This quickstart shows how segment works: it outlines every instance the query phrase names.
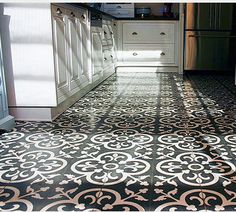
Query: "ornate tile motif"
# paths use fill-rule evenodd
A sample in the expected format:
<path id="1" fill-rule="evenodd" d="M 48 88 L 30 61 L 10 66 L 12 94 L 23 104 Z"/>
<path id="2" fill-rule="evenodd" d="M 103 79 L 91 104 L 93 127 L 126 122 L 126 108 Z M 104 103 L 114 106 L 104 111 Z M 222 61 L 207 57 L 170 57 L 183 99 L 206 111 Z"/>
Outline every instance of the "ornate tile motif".
<path id="1" fill-rule="evenodd" d="M 11 132 L 0 135 L 0 210 L 8 211 L 156 211 L 236 211 L 236 91 L 233 80 L 228 76 L 188 74 L 183 78 L 177 74 L 169 73 L 117 73 L 104 82 L 73 105 L 53 122 L 17 122 L 16 128 Z"/>

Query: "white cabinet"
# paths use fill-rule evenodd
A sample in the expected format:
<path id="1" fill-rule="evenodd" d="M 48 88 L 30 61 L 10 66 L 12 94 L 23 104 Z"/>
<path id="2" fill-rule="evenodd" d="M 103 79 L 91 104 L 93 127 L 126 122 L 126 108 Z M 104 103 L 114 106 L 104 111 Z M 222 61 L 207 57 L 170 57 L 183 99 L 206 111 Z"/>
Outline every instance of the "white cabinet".
<path id="1" fill-rule="evenodd" d="M 53 28 L 54 48 L 55 65 L 56 77 L 57 89 L 58 103 L 60 103 L 66 99 L 69 92 L 68 70 L 67 49 L 67 42 L 68 42 L 66 38 L 67 30 L 66 25 L 67 27 L 67 22 L 66 11 L 65 9 L 53 6 L 52 9 Z"/>
<path id="2" fill-rule="evenodd" d="M 102 29 L 99 27 L 92 27 L 91 30 L 92 49 L 92 55 L 93 73 L 93 82 L 97 82 L 98 80 L 102 79 L 103 75 L 103 57 L 102 40 Z"/>
<path id="3" fill-rule="evenodd" d="M 145 61 L 160 63 L 160 65 L 163 64 L 173 64 L 175 61 L 174 46 L 170 44 L 141 44 L 137 45 L 133 44 L 125 44 L 123 47 L 123 56 L 125 61 L 140 62 L 147 62 Z"/>
<path id="4" fill-rule="evenodd" d="M 175 33 L 175 23 L 157 23 L 153 22 L 149 23 L 142 23 L 138 22 L 140 23 L 124 23 L 123 26 L 123 42 L 126 43 L 174 43 Z"/>
<path id="5" fill-rule="evenodd" d="M 103 36 L 103 55 L 104 65 L 103 63 L 104 76 L 105 78 L 110 76 L 110 75 L 114 73 L 115 68 L 117 60 L 116 51 L 116 47 L 114 34 L 113 27 L 114 22 L 110 20 L 105 20 L 107 19 L 103 20 Z"/>
<path id="6" fill-rule="evenodd" d="M 64 101 L 70 96 L 71 96 L 89 84 L 89 78 L 88 74 L 89 66 L 88 57 L 89 59 L 88 44 L 89 38 L 87 16 L 88 16 L 86 10 L 74 9 L 65 9 L 56 5 L 52 5 L 53 32 L 55 55 L 57 86 L 58 104 Z"/>
<path id="7" fill-rule="evenodd" d="M 152 66 L 159 67 L 164 66 L 173 67 L 173 71 L 178 71 L 179 62 L 178 51 L 179 42 L 178 40 L 179 36 L 178 25 L 179 25 L 178 21 L 145 21 L 147 20 L 139 21 L 134 20 L 132 21 L 121 21 L 120 25 L 121 30 L 119 31 L 120 35 L 120 39 L 118 41 L 118 51 L 122 52 L 122 56 L 119 62 L 118 66 Z"/>
<path id="8" fill-rule="evenodd" d="M 105 79 L 115 72 L 115 65 L 117 61 L 115 52 L 116 50 L 115 46 L 114 37 L 113 26 L 112 28 L 113 21 L 111 20 L 106 20 L 106 19 L 102 21 L 102 27 L 92 27 L 91 30 L 92 50 L 93 78 L 93 82 L 97 84 L 98 83 Z"/>
<path id="9" fill-rule="evenodd" d="M 97 32 L 91 33 L 89 10 L 80 7 L 76 7 L 66 4 L 50 4 L 46 3 L 33 5 L 25 3 L 23 4 L 15 4 L 3 4 L 4 18 L 0 17 L 0 22 L 1 30 L 4 34 L 4 51 L 6 60 L 4 65 L 8 71 L 7 73 L 8 83 L 8 95 L 10 98 L 10 113 L 20 120 L 51 121 L 75 102 L 100 83 L 107 77 L 103 62 L 104 58 L 103 45 L 107 39 L 106 47 L 112 48 L 113 44 L 113 40 L 111 31 L 108 25 L 104 28 L 108 33 L 108 37 L 103 34 L 102 28 Z M 2 95 L 0 91 L 0 105 L 3 101 L 1 100 Z M 10 25 L 8 17 L 11 17 Z M 115 72 L 109 69 L 111 74 Z M 11 52 L 11 57 L 8 56 Z"/>
<path id="10" fill-rule="evenodd" d="M 134 16 L 134 3 L 123 3 L 119 4 L 111 3 L 104 3 L 103 6 L 103 11 L 116 17 L 122 18 L 120 17 L 133 18 Z"/>
<path id="11" fill-rule="evenodd" d="M 88 59 L 89 57 L 89 53 L 87 49 L 87 44 L 89 39 L 88 35 L 88 31 L 86 14 L 84 14 L 84 11 L 77 10 L 75 11 L 71 10 L 67 10 L 66 12 L 68 19 L 68 58 L 69 62 L 68 66 L 69 70 L 69 91 L 72 95 L 73 94 L 77 92 L 82 88 L 89 84 L 89 75 L 88 71 L 89 69 L 88 65 L 89 65 Z"/>

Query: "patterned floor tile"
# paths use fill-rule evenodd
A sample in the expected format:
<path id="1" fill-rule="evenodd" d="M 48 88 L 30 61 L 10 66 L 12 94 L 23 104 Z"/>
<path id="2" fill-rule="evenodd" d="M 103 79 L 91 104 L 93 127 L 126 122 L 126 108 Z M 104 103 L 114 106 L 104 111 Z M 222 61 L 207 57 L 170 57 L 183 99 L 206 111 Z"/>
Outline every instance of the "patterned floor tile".
<path id="1" fill-rule="evenodd" d="M 12 132 L 6 133 L 0 136 L 0 210 L 43 211 L 55 211 L 59 210 L 72 211 L 98 210 L 111 211 L 235 211 L 236 199 L 236 104 L 236 91 L 233 80 L 229 76 L 213 75 L 188 74 L 183 77 L 173 73 L 117 73 L 80 99 L 53 122 L 18 122 Z"/>

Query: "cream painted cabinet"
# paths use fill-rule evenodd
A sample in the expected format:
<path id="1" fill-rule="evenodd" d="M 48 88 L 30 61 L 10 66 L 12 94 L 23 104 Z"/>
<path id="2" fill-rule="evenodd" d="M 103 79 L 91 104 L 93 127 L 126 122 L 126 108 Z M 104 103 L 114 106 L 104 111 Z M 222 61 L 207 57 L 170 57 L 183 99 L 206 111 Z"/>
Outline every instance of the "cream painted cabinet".
<path id="1" fill-rule="evenodd" d="M 53 34 L 54 42 L 56 70 L 57 86 L 58 103 L 60 103 L 67 99 L 69 95 L 70 96 L 74 94 L 89 84 L 89 47 L 89 42 L 88 15 L 86 10 L 78 9 L 65 9 L 56 5 L 52 5 L 53 30 Z"/>
<path id="2" fill-rule="evenodd" d="M 103 47 L 103 59 L 104 61 L 103 66 L 104 76 L 105 78 L 110 76 L 110 75 L 114 73 L 115 68 L 117 60 L 116 54 L 116 50 L 113 27 L 112 26 L 114 22 L 112 20 L 108 20 L 104 19 L 103 22 L 103 37 L 102 41 Z"/>
<path id="3" fill-rule="evenodd" d="M 92 49 L 92 54 L 93 78 L 93 82 L 97 82 L 98 80 L 102 79 L 103 75 L 103 57 L 102 40 L 102 29 L 98 27 L 92 27 L 91 31 Z"/>
<path id="4" fill-rule="evenodd" d="M 87 30 L 86 14 L 84 14 L 84 11 L 76 10 L 78 11 L 68 10 L 66 12 L 68 19 L 68 53 L 69 83 L 69 92 L 74 93 L 78 92 L 78 91 L 89 83 L 88 63 L 89 53 L 87 50 L 87 45 L 88 39 L 87 34 L 88 28 Z"/>
<path id="5" fill-rule="evenodd" d="M 126 43 L 172 43 L 172 45 L 175 41 L 174 39 L 176 35 L 175 34 L 175 22 L 173 23 L 161 23 L 151 22 L 143 23 L 137 22 L 139 23 L 124 23 L 123 26 L 123 42 Z"/>
<path id="6" fill-rule="evenodd" d="M 32 5 L 27 3 L 21 4 L 9 4 L 5 3 L 0 6 L 4 13 L 0 19 L 0 27 L 3 38 L 4 66 L 7 71 L 6 76 L 10 114 L 14 116 L 17 120 L 50 121 L 54 119 L 61 113 L 114 72 L 113 48 L 114 44 L 113 32 L 111 29 L 112 20 L 105 20 L 102 28 L 91 33 L 89 10 L 83 8 L 67 4 L 53 3 L 54 4 L 46 3 Z M 0 104 L 2 104 L 2 95 L 0 90 Z M 9 23 L 9 17 L 11 17 L 11 21 Z M 0 113 L 0 117 L 4 115 Z"/>
<path id="7" fill-rule="evenodd" d="M 118 42 L 118 51 L 122 52 L 121 60 L 119 62 L 118 66 L 139 66 L 172 67 L 172 70 L 177 72 L 179 65 L 179 55 L 178 57 L 179 49 L 179 22 L 175 20 L 171 21 L 145 21 L 147 20 L 139 21 L 134 20 L 132 21 L 122 21 L 119 23 L 121 26 L 119 31 L 120 35 Z"/>
<path id="8" fill-rule="evenodd" d="M 67 21 L 66 10 L 62 8 L 54 6 L 52 7 L 53 27 L 54 49 L 55 65 L 57 88 L 58 104 L 66 99 L 69 92 L 69 82 L 68 61 L 67 46 L 68 46 L 66 37 L 67 31 Z"/>

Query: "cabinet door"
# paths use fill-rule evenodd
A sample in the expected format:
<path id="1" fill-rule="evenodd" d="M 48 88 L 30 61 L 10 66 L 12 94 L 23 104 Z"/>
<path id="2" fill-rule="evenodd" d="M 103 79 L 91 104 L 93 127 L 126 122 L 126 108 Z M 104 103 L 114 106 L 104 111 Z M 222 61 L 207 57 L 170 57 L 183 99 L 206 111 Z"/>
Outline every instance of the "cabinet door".
<path id="1" fill-rule="evenodd" d="M 102 32 L 98 29 L 92 31 L 92 55 L 93 73 L 93 81 L 97 81 L 99 79 L 103 76 L 103 59 L 102 42 Z"/>
<path id="2" fill-rule="evenodd" d="M 57 80 L 56 78 L 57 85 L 58 103 L 59 103 L 65 100 L 68 94 L 69 90 L 68 75 L 67 54 L 66 33 L 66 21 L 65 10 L 62 8 L 52 6 L 53 31 L 54 44 L 55 58 L 55 62 L 56 74 Z"/>
<path id="3" fill-rule="evenodd" d="M 69 55 L 69 60 L 70 86 L 69 84 L 70 89 L 70 93 L 71 95 L 87 85 L 88 81 L 88 77 L 84 74 L 84 61 L 82 39 L 82 30 L 81 23 L 79 17 L 79 15 L 75 12 L 71 11 L 67 11 L 68 15 L 68 37 L 69 43 L 68 47 Z"/>
<path id="4" fill-rule="evenodd" d="M 78 14 L 78 26 L 77 26 L 80 30 L 80 47 L 79 47 L 82 51 L 82 72 L 80 72 L 81 83 L 84 85 L 85 85 L 89 84 L 90 76 L 89 76 L 91 68 L 90 61 L 91 54 L 90 35 L 89 25 L 88 18 L 88 12 L 84 11 L 80 11 Z"/>

